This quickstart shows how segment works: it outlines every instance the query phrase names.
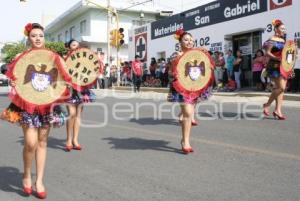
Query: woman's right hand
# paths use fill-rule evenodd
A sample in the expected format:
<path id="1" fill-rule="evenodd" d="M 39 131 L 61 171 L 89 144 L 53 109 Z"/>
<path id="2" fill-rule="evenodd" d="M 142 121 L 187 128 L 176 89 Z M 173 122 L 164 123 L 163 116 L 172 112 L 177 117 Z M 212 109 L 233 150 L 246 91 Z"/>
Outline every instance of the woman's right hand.
<path id="1" fill-rule="evenodd" d="M 10 79 L 9 84 L 11 87 L 15 87 L 16 86 L 16 82 L 12 80 L 11 81 Z"/>

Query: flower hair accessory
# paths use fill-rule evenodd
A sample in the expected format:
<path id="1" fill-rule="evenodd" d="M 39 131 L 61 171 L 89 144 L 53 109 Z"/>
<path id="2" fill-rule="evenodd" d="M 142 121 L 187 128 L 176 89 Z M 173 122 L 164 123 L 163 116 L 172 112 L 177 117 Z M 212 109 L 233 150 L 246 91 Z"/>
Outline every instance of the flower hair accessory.
<path id="1" fill-rule="evenodd" d="M 30 32 L 33 28 L 33 27 L 32 23 L 29 23 L 25 26 L 24 31 L 24 35 L 27 36 L 28 36 Z"/>
<path id="2" fill-rule="evenodd" d="M 176 40 L 179 40 L 180 38 L 185 32 L 183 29 L 179 29 L 175 32 L 174 37 Z"/>
<path id="3" fill-rule="evenodd" d="M 272 22 L 273 27 L 274 26 L 278 26 L 284 23 L 282 21 L 278 19 L 274 19 Z"/>

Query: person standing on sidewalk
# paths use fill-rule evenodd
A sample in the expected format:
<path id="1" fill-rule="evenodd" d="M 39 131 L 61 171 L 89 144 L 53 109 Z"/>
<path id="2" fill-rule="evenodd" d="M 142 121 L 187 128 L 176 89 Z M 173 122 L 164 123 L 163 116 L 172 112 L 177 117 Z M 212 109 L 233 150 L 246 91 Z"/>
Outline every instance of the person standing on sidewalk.
<path id="1" fill-rule="evenodd" d="M 273 20 L 272 25 L 274 26 L 274 30 L 275 34 L 268 40 L 264 43 L 264 47 L 266 51 L 266 54 L 269 58 L 266 69 L 267 69 L 267 75 L 274 81 L 275 85 L 269 98 L 267 103 L 263 104 L 263 112 L 265 116 L 270 116 L 269 108 L 275 99 L 276 105 L 273 114 L 274 117 L 280 120 L 285 120 L 286 118 L 282 113 L 282 108 L 283 98 L 286 87 L 288 77 L 285 76 L 280 72 L 281 58 L 282 51 L 285 45 L 286 39 L 286 30 L 285 26 L 281 20 L 275 19 L 277 20 Z"/>
<path id="2" fill-rule="evenodd" d="M 263 86 L 261 80 L 261 74 L 264 67 L 265 59 L 263 51 L 260 49 L 259 48 L 256 52 L 255 56 L 253 60 L 252 73 L 253 71 L 253 83 L 256 87 L 256 90 L 263 90 Z"/>
<path id="3" fill-rule="evenodd" d="M 299 37 L 296 41 L 298 48 L 298 55 L 296 63 L 294 70 L 295 76 L 291 81 L 291 91 L 294 92 L 300 92 L 300 39 Z"/>
<path id="4" fill-rule="evenodd" d="M 108 89 L 110 87 L 111 83 L 110 74 L 111 76 L 111 67 L 107 64 L 106 66 L 105 64 L 104 77 L 104 88 Z"/>
<path id="5" fill-rule="evenodd" d="M 228 50 L 227 55 L 226 62 L 226 66 L 228 77 L 229 80 L 229 76 L 231 78 L 232 80 L 234 75 L 233 70 L 233 66 L 235 58 L 234 57 L 232 54 L 232 50 Z"/>
<path id="6" fill-rule="evenodd" d="M 243 63 L 242 52 L 239 50 L 237 50 L 236 54 L 236 58 L 233 64 L 234 64 L 233 68 L 235 81 L 237 85 L 237 90 L 240 90 L 241 88 L 241 83 L 240 79 L 241 75 L 242 63 Z"/>
<path id="7" fill-rule="evenodd" d="M 134 88 L 134 92 L 140 92 L 140 87 L 142 79 L 143 73 L 142 64 L 138 55 L 137 56 L 136 54 L 135 59 L 136 60 L 132 61 L 133 80 Z"/>
<path id="8" fill-rule="evenodd" d="M 158 66 L 157 65 L 156 59 L 153 57 L 152 56 L 150 66 L 149 70 L 150 68 L 150 73 L 151 77 L 155 78 L 155 73 Z"/>
<path id="9" fill-rule="evenodd" d="M 221 75 L 220 77 L 221 68 L 219 64 L 219 52 L 217 51 L 215 51 L 212 57 L 215 63 L 216 67 L 214 70 L 215 81 L 215 85 L 217 89 L 220 81 L 220 79 Z"/>

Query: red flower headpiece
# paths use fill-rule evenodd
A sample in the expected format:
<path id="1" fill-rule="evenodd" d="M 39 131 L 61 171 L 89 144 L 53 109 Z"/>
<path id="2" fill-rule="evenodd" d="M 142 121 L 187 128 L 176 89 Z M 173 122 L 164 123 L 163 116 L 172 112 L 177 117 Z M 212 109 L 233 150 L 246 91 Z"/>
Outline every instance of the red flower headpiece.
<path id="1" fill-rule="evenodd" d="M 24 31 L 24 35 L 27 36 L 28 36 L 30 32 L 33 28 L 32 23 L 29 23 L 25 26 Z"/>
<path id="2" fill-rule="evenodd" d="M 175 32 L 174 37 L 176 40 L 179 40 L 180 38 L 185 32 L 183 29 L 179 29 Z"/>
<path id="3" fill-rule="evenodd" d="M 278 26 L 284 23 L 282 21 L 278 19 L 274 19 L 272 22 L 273 27 L 274 26 Z"/>

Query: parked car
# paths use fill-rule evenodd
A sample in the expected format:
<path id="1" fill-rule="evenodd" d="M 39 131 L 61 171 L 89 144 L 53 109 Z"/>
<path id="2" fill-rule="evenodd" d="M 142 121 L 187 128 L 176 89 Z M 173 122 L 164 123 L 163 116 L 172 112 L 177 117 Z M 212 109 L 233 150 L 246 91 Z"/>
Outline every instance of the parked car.
<path id="1" fill-rule="evenodd" d="M 8 86 L 8 79 L 5 74 L 7 70 L 7 68 L 6 64 L 2 64 L 1 66 L 0 81 L 0 86 Z"/>

